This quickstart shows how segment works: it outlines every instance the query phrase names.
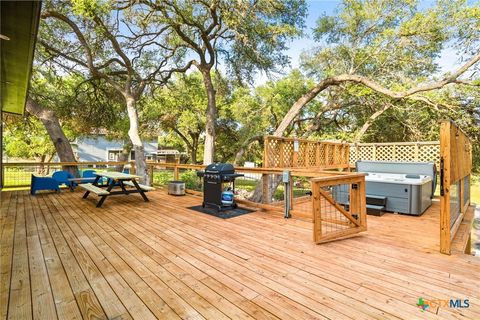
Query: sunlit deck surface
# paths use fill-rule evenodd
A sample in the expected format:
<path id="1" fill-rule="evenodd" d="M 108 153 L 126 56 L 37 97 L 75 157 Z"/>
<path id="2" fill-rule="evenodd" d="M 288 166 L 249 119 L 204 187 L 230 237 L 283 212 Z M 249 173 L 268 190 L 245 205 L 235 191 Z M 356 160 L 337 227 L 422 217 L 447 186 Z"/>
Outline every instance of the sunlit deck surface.
<path id="1" fill-rule="evenodd" d="M 208 319 L 276 319 L 386 319 L 480 319 L 480 258 L 460 254 L 446 256 L 438 253 L 438 203 L 420 218 L 388 214 L 381 217 L 368 216 L 368 231 L 357 237 L 320 245 L 312 244 L 312 222 L 295 219 L 287 220 L 267 212 L 257 212 L 225 220 L 186 209 L 201 202 L 201 198 L 192 196 L 176 197 L 157 191 L 148 193 L 151 202 L 145 203 L 137 195 L 109 197 L 103 207 L 97 210 L 92 200 L 82 200 L 80 191 L 30 196 L 27 191 L 1 192 L 1 318 L 20 319 L 74 319 L 87 318 L 110 319 L 173 319 L 177 318 Z M 420 296 L 425 299 L 469 299 L 471 308 L 457 309 L 441 306 L 422 311 L 416 305 Z"/>

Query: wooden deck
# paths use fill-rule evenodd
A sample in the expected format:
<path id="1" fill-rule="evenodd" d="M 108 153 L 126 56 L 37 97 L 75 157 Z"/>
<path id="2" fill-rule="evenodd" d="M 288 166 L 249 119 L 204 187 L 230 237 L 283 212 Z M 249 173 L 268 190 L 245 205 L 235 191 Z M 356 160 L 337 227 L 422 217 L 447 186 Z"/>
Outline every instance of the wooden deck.
<path id="1" fill-rule="evenodd" d="M 368 231 L 357 237 L 321 245 L 312 244 L 312 223 L 295 219 L 286 220 L 270 213 L 257 212 L 225 220 L 192 211 L 187 207 L 200 204 L 200 198 L 192 196 L 176 197 L 157 191 L 148 193 L 151 202 L 146 203 L 134 195 L 109 198 L 101 209 L 96 209 L 92 200 L 81 200 L 81 193 L 64 191 L 60 194 L 40 194 L 34 197 L 23 191 L 1 193 L 1 280 L 0 311 L 1 319 L 82 319 L 173 319 L 177 318 L 200 319 L 427 319 L 480 319 L 480 258 L 459 254 L 448 256 L 438 254 L 438 203 L 421 217 L 386 215 L 382 217 L 368 217 Z M 448 299 L 469 299 L 471 307 L 459 309 L 440 306 L 421 311 L 416 305 L 420 297 L 427 300 Z"/>

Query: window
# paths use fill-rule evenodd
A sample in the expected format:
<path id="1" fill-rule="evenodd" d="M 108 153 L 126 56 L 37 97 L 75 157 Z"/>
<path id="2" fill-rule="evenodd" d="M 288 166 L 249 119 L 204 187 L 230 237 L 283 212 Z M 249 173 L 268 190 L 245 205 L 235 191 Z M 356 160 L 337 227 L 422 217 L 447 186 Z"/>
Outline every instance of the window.
<path id="1" fill-rule="evenodd" d="M 108 161 L 118 161 L 119 156 L 121 152 L 120 150 L 108 150 Z"/>

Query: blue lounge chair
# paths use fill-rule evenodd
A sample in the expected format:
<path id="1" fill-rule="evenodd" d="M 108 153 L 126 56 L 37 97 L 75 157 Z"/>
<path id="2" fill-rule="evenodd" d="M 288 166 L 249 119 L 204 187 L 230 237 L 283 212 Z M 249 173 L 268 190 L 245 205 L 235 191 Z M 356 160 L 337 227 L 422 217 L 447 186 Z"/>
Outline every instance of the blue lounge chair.
<path id="1" fill-rule="evenodd" d="M 31 186 L 30 193 L 35 196 L 36 192 L 36 191 L 43 190 L 50 190 L 58 192 L 60 192 L 59 184 L 58 181 L 50 177 L 42 177 L 32 174 L 31 179 Z"/>
<path id="2" fill-rule="evenodd" d="M 92 183 L 95 179 L 97 177 L 96 172 L 95 170 L 86 170 L 82 172 L 82 178 L 92 179 L 90 180 L 85 180 L 85 183 Z M 105 178 L 101 178 L 97 181 L 99 185 L 103 185 L 105 182 Z"/>
<path id="3" fill-rule="evenodd" d="M 92 178 L 92 182 L 96 177 L 96 173 L 95 175 L 96 171 L 94 170 L 86 170 L 82 172 L 82 178 Z"/>
<path id="4" fill-rule="evenodd" d="M 52 178 L 57 181 L 59 186 L 63 184 L 64 184 L 71 189 L 73 189 L 75 185 L 74 183 L 68 180 L 69 179 L 73 179 L 74 177 L 70 172 L 64 171 L 57 171 L 53 173 Z"/>

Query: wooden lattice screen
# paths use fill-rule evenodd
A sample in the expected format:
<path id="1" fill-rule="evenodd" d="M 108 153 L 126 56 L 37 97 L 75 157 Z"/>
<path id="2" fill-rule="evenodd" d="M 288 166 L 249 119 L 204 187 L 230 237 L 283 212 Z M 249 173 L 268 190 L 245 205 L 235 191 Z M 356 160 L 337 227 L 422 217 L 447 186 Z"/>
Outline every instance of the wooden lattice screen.
<path id="1" fill-rule="evenodd" d="M 434 162 L 439 170 L 440 162 L 440 141 L 429 141 L 427 142 L 402 142 L 380 143 L 363 143 L 351 144 L 350 149 L 350 162 L 353 166 L 357 160 L 393 161 L 408 162 Z"/>
<path id="2" fill-rule="evenodd" d="M 316 141 L 310 140 L 270 136 L 266 136 L 264 142 L 264 150 L 263 167 L 270 168 L 307 168 L 311 167 L 324 168 L 349 168 L 349 155 L 350 149 L 349 144 L 338 142 Z"/>

